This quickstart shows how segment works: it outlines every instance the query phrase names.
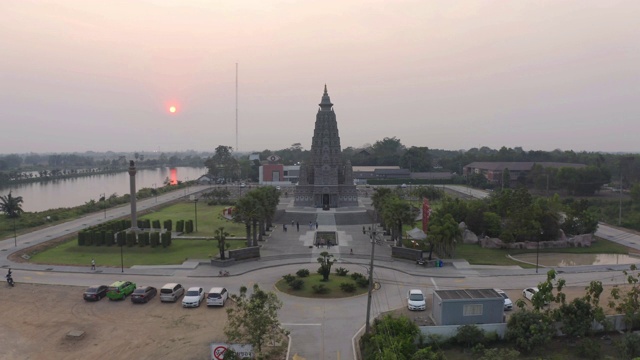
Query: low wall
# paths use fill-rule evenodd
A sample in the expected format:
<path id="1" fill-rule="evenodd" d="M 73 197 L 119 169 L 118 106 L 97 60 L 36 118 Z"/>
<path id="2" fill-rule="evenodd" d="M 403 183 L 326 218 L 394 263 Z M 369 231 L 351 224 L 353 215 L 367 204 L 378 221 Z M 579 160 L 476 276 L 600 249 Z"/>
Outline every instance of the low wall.
<path id="1" fill-rule="evenodd" d="M 392 247 L 392 257 L 397 258 L 413 260 L 414 261 L 420 259 L 422 256 L 422 250 L 403 247 L 394 247 L 396 246 Z"/>
<path id="2" fill-rule="evenodd" d="M 437 335 L 439 338 L 439 340 L 443 340 L 451 338 L 455 336 L 458 330 L 461 325 L 447 325 L 443 326 L 419 326 L 420 331 L 425 337 L 425 341 L 429 342 L 428 335 Z M 477 327 L 483 330 L 487 333 L 496 332 L 501 340 L 505 335 L 507 327 L 507 323 L 498 323 L 496 324 L 476 324 Z"/>
<path id="3" fill-rule="evenodd" d="M 243 260 L 247 259 L 260 258 L 260 249 L 257 245 L 253 247 L 249 247 L 240 249 L 233 250 L 229 250 L 229 258 L 236 260 Z"/>

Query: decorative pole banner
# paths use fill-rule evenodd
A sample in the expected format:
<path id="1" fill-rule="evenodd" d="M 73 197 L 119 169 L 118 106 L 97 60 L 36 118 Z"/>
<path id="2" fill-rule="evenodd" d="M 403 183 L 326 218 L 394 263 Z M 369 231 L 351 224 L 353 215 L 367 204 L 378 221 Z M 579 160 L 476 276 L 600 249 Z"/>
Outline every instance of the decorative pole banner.
<path id="1" fill-rule="evenodd" d="M 429 220 L 431 213 L 431 211 L 428 199 L 426 197 L 423 199 L 422 210 L 422 230 L 426 235 L 427 231 Z"/>

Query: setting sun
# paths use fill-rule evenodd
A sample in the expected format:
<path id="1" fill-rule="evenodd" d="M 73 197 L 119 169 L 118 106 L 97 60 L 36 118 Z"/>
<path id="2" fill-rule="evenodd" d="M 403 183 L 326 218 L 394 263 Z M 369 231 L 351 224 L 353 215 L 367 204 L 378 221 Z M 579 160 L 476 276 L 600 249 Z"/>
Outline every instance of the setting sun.
<path id="1" fill-rule="evenodd" d="M 169 110 L 171 113 L 175 113 L 177 109 L 176 108 L 175 106 L 171 106 L 169 109 Z"/>

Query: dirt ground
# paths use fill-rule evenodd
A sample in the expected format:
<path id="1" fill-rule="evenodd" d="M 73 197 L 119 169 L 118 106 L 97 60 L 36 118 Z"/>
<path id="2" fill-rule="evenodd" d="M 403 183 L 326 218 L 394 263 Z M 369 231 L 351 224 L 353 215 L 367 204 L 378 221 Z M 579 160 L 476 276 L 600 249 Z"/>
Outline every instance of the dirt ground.
<path id="1" fill-rule="evenodd" d="M 2 317 L 0 324 L 0 358 L 5 360 L 22 359 L 121 359 L 125 358 L 148 359 L 209 359 L 209 343 L 214 342 L 223 342 L 223 328 L 227 321 L 226 307 L 234 305 L 228 301 L 224 308 L 209 308 L 205 305 L 191 309 L 182 308 L 181 303 L 161 303 L 157 296 L 146 304 L 132 304 L 128 297 L 125 301 L 110 301 L 106 298 L 96 302 L 85 302 L 82 298 L 83 288 L 68 286 L 38 285 L 21 283 L 12 288 L 0 285 L 0 313 Z M 81 339 L 71 339 L 65 335 L 72 330 L 85 331 Z"/>

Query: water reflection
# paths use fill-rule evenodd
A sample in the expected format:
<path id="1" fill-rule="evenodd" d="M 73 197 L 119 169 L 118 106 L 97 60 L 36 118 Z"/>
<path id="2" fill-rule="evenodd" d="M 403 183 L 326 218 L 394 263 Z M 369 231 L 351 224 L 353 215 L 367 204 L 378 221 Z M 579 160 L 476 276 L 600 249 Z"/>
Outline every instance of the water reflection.
<path id="1" fill-rule="evenodd" d="M 606 265 L 627 264 L 640 263 L 640 258 L 624 254 L 575 254 L 553 253 L 539 253 L 539 264 L 544 266 L 557 267 L 588 265 Z M 534 253 L 527 254 L 513 255 L 512 257 L 517 260 L 535 264 L 536 262 L 536 254 Z"/>
<path id="2" fill-rule="evenodd" d="M 43 183 L 29 183 L 0 188 L 0 194 L 6 194 L 11 190 L 14 196 L 22 196 L 24 201 L 22 207 L 25 212 L 41 211 L 54 208 L 69 207 L 81 205 L 91 200 L 98 201 L 102 192 L 108 197 L 112 194 L 122 195 L 129 192 L 129 176 L 127 172 L 117 173 L 103 174 L 60 180 L 53 180 Z M 179 181 L 195 180 L 207 172 L 206 168 L 179 167 L 175 168 L 162 167 L 154 169 L 138 169 L 136 176 L 136 189 L 158 187 L 162 187 L 167 179 L 174 185 Z"/>

